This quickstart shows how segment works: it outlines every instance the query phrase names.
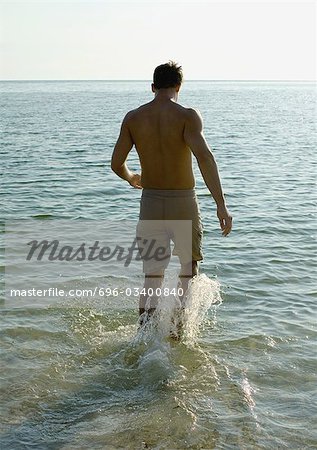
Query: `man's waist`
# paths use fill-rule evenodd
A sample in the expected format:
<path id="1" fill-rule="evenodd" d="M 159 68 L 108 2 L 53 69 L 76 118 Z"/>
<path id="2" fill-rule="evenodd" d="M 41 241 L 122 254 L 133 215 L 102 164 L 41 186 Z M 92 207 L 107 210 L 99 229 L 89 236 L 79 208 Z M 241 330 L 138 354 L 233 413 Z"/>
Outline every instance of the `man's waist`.
<path id="1" fill-rule="evenodd" d="M 194 188 L 188 189 L 154 189 L 144 188 L 142 192 L 142 197 L 151 197 L 151 198 L 155 197 L 169 198 L 178 197 L 176 198 L 185 197 L 196 197 L 196 193 Z"/>

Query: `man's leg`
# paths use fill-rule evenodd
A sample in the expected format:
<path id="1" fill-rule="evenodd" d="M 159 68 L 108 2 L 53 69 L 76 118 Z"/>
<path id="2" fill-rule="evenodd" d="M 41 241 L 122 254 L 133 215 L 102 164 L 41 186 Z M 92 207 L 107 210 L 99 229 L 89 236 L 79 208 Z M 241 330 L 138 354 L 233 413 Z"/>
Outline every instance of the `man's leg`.
<path id="1" fill-rule="evenodd" d="M 178 341 L 180 339 L 184 325 L 183 322 L 182 314 L 184 310 L 184 303 L 183 301 L 188 288 L 189 281 L 195 276 L 198 275 L 198 261 L 192 261 L 191 263 L 185 264 L 181 264 L 181 270 L 179 274 L 179 278 L 178 287 L 182 289 L 182 295 L 178 296 L 181 303 L 181 307 L 178 311 L 177 319 L 173 321 L 176 326 L 177 330 L 176 335 L 174 331 L 171 335 L 172 338 Z"/>
<path id="2" fill-rule="evenodd" d="M 181 265 L 181 270 L 179 274 L 179 287 L 182 288 L 182 295 L 179 297 L 181 302 L 181 304 L 188 288 L 188 286 L 190 279 L 191 279 L 198 274 L 198 261 L 193 261 L 190 263 Z"/>
<path id="3" fill-rule="evenodd" d="M 164 269 L 160 272 L 153 274 L 145 275 L 144 285 L 140 296 L 139 303 L 139 316 L 143 315 L 142 319 L 139 323 L 142 325 L 147 322 L 147 321 L 155 311 L 156 307 L 157 307 L 159 295 L 156 295 L 156 289 L 161 288 L 164 277 Z"/>

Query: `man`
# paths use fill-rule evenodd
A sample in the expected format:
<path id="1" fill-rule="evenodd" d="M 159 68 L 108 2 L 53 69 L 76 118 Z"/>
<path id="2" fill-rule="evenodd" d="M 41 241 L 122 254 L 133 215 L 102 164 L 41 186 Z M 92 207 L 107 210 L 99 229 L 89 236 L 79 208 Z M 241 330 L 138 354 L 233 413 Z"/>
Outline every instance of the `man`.
<path id="1" fill-rule="evenodd" d="M 183 79 L 182 68 L 173 62 L 169 62 L 156 67 L 153 78 L 152 88 L 155 98 L 150 102 L 128 113 L 123 120 L 119 137 L 114 149 L 111 166 L 115 173 L 135 188 L 143 189 L 141 201 L 140 222 L 150 220 L 163 221 L 192 220 L 192 249 L 189 261 L 182 253 L 185 243 L 177 229 L 169 230 L 163 237 L 169 245 L 170 238 L 174 241 L 181 263 L 180 281 L 185 293 L 188 285 L 188 274 L 195 276 L 198 272 L 198 261 L 203 259 L 201 248 L 202 228 L 197 200 L 194 189 L 195 183 L 192 168 L 192 152 L 196 158 L 205 183 L 217 205 L 217 214 L 223 235 L 227 237 L 232 227 L 232 218 L 226 206 L 216 162 L 204 138 L 202 120 L 199 112 L 193 109 L 184 107 L 177 103 L 178 95 Z M 150 271 L 143 261 L 145 275 L 144 292 L 148 293 L 150 288 L 160 287 L 167 264 Z M 144 294 L 140 296 L 139 314 L 144 316 L 146 309 L 149 315 L 154 312 L 157 302 L 157 297 Z M 141 175 L 131 172 L 126 165 L 126 159 L 134 144 L 138 154 L 141 167 Z M 157 233 L 161 240 L 163 228 Z"/>

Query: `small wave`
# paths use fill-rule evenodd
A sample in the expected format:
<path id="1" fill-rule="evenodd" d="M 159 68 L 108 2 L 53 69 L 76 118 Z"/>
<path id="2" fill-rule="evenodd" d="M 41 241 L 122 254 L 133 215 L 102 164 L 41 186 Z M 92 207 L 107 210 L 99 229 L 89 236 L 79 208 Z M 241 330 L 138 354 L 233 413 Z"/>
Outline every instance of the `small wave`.
<path id="1" fill-rule="evenodd" d="M 54 217 L 56 217 L 52 214 L 38 214 L 30 216 L 34 219 L 50 219 Z"/>

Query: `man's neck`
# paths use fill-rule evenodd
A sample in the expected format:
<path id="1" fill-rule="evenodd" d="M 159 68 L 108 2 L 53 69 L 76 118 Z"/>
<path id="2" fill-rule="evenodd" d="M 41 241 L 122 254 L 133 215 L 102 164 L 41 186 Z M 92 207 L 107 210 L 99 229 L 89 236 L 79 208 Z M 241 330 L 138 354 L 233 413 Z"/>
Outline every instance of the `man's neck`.
<path id="1" fill-rule="evenodd" d="M 178 98 L 178 93 L 175 88 L 169 88 L 163 89 L 164 88 L 155 91 L 155 100 L 158 101 L 172 101 L 177 102 Z"/>

